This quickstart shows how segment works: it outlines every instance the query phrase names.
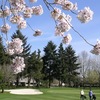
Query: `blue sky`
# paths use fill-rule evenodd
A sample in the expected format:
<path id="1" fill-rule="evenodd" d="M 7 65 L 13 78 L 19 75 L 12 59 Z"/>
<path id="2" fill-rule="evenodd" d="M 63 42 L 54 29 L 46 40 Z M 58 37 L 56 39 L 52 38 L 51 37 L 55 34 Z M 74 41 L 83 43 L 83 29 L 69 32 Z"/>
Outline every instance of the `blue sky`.
<path id="1" fill-rule="evenodd" d="M 29 42 L 32 47 L 31 50 L 33 52 L 34 50 L 41 49 L 39 50 L 43 51 L 43 48 L 47 45 L 48 41 L 50 41 L 52 40 L 58 47 L 61 42 L 61 39 L 63 38 L 56 36 L 58 37 L 55 37 L 54 32 L 55 28 L 55 24 L 53 20 L 50 15 L 50 13 L 46 7 L 43 2 L 43 0 L 38 0 L 38 2 L 33 4 L 34 5 L 42 5 L 44 10 L 44 14 L 40 16 L 34 16 L 30 19 L 27 19 L 27 21 L 31 26 L 34 29 L 41 29 L 43 33 L 43 35 L 38 37 L 34 37 L 33 34 L 34 32 L 30 29 L 29 25 L 26 29 L 21 30 L 22 33 L 27 37 L 28 37 L 28 44 Z M 93 12 L 94 12 L 93 19 L 93 20 L 88 23 L 83 24 L 79 22 L 75 15 L 66 11 L 64 12 L 67 14 L 71 15 L 72 17 L 72 22 L 71 22 L 73 26 L 86 40 L 92 44 L 95 44 L 97 39 L 100 39 L 100 9 L 100 5 L 99 0 L 69 0 L 73 2 L 73 3 L 77 2 L 79 11 L 80 10 L 85 8 L 83 7 L 90 7 Z M 69 32 L 72 36 L 72 40 L 71 44 L 73 48 L 76 52 L 77 54 L 83 51 L 87 51 L 88 52 L 93 48 L 85 42 L 80 36 L 71 29 Z M 9 31 L 8 35 L 10 36 L 18 29 L 14 26 L 11 27 L 13 28 Z M 28 3 L 28 4 L 32 6 L 32 4 Z M 67 45 L 64 45 L 64 47 L 67 47 Z M 52 0 L 47 0 L 50 1 L 54 1 Z M 1 23 L 1 19 L 0 21 Z"/>

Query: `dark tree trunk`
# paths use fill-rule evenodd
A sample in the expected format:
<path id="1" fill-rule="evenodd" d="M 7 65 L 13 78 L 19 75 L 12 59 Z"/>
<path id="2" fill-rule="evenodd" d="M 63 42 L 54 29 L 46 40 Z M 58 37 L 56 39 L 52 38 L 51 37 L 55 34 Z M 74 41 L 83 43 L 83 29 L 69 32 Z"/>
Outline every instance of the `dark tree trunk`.
<path id="1" fill-rule="evenodd" d="M 19 85 L 19 75 L 17 73 L 16 82 L 16 87 L 20 86 Z"/>
<path id="2" fill-rule="evenodd" d="M 4 84 L 5 86 L 4 80 L 2 80 L 1 87 L 1 93 L 4 93 Z"/>
<path id="3" fill-rule="evenodd" d="M 31 77 L 28 77 L 28 88 L 30 85 Z"/>
<path id="4" fill-rule="evenodd" d="M 1 89 L 1 93 L 4 93 L 4 87 L 2 85 Z"/>

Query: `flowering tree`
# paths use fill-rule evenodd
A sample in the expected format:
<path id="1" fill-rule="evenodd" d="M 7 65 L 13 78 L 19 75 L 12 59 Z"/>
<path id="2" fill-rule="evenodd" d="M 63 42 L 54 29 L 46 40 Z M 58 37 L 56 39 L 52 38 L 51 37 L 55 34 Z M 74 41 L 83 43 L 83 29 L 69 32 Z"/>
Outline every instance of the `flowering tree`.
<path id="1" fill-rule="evenodd" d="M 26 1 L 30 1 L 29 2 L 34 4 L 37 0 L 5 0 L 1 0 L 0 7 L 0 17 L 3 21 L 3 25 L 1 25 L 0 29 L 1 33 L 1 37 L 4 33 L 6 35 L 6 39 L 5 40 L 7 44 L 7 50 L 6 50 L 8 54 L 12 55 L 14 54 L 18 54 L 22 52 L 23 51 L 22 42 L 19 38 L 13 39 L 13 40 L 9 42 L 7 38 L 8 33 L 11 28 L 10 23 L 12 24 L 16 24 L 17 28 L 19 29 L 23 29 L 27 27 L 28 24 L 34 32 L 33 36 L 38 36 L 42 34 L 42 31 L 38 29 L 36 30 L 32 29 L 32 27 L 30 26 L 26 20 L 32 17 L 32 15 L 39 15 L 43 14 L 43 9 L 42 5 L 36 6 L 31 6 L 27 5 Z M 99 39 L 95 45 L 94 45 L 90 43 L 75 29 L 71 23 L 72 18 L 71 16 L 64 13 L 65 10 L 71 12 L 77 16 L 78 20 L 82 23 L 87 23 L 92 20 L 93 16 L 93 11 L 88 7 L 86 7 L 82 10 L 78 10 L 78 8 L 77 3 L 73 3 L 69 0 L 52 0 L 50 3 L 49 0 L 43 0 L 44 3 L 50 12 L 52 18 L 54 19 L 55 23 L 55 35 L 57 36 L 61 36 L 62 38 L 62 42 L 66 44 L 69 44 L 72 39 L 71 34 L 67 33 L 69 34 L 65 35 L 65 32 L 67 32 L 71 29 L 72 29 L 87 43 L 91 46 L 93 46 L 93 50 L 91 50 L 91 53 L 98 55 L 100 54 L 100 42 Z M 12 62 L 12 67 L 15 73 L 17 73 L 21 72 L 24 68 L 25 67 L 24 60 L 22 57 L 18 57 L 18 55 Z"/>

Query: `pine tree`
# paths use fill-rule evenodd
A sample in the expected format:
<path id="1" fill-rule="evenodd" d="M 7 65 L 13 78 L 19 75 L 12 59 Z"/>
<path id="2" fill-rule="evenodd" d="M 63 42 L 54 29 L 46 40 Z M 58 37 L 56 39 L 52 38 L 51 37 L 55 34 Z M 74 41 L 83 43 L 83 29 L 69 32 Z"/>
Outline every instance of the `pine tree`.
<path id="1" fill-rule="evenodd" d="M 27 71 L 28 71 L 27 75 L 29 80 L 28 81 L 29 84 L 28 85 L 30 84 L 30 80 L 33 79 L 36 81 L 37 85 L 37 87 L 39 87 L 41 80 L 42 76 L 43 76 L 41 71 L 42 71 L 43 66 L 43 62 L 41 56 L 40 57 L 41 50 L 40 52 L 39 48 L 37 54 L 35 50 L 30 56 L 28 60 L 28 66 L 29 64 Z"/>
<path id="2" fill-rule="evenodd" d="M 4 63 L 4 58 L 5 54 L 4 47 L 2 43 L 2 38 L 0 36 L 0 64 L 3 65 Z"/>
<path id="3" fill-rule="evenodd" d="M 49 41 L 47 45 L 44 49 L 44 53 L 43 60 L 43 74 L 45 75 L 44 80 L 49 81 L 49 88 L 51 84 L 51 82 L 52 82 L 56 72 L 55 73 L 55 69 L 56 65 L 55 67 L 56 63 L 56 54 L 57 56 L 56 51 L 56 46 L 51 40 L 50 43 Z"/>
<path id="4" fill-rule="evenodd" d="M 64 56 L 65 57 L 64 51 L 63 44 L 61 43 L 58 49 L 57 57 L 56 62 L 57 62 L 56 71 L 56 77 L 59 81 L 59 86 L 61 86 L 63 81 L 63 76 L 64 70 L 65 60 Z"/>
<path id="5" fill-rule="evenodd" d="M 0 65 L 10 64 L 10 58 L 8 54 L 7 54 L 4 46 L 2 40 L 1 36 L 0 39 Z"/>
<path id="6" fill-rule="evenodd" d="M 20 38 L 22 40 L 23 44 L 22 47 L 23 45 L 23 52 L 19 55 L 23 57 L 24 57 L 24 61 L 26 66 L 24 72 L 20 73 L 17 74 L 16 80 L 16 84 L 18 87 L 19 81 L 20 76 L 23 76 L 24 73 L 25 74 L 27 74 L 27 70 L 28 64 L 27 65 L 28 58 L 30 55 L 30 51 L 31 47 L 30 44 L 27 44 L 27 37 L 22 34 L 20 30 L 16 30 L 16 34 L 15 32 L 11 37 L 12 39 L 16 38 Z M 23 74 L 22 74 L 22 73 L 23 73 Z"/>
<path id="7" fill-rule="evenodd" d="M 69 85 L 70 86 L 71 86 L 71 82 L 73 82 L 74 84 L 75 79 L 79 73 L 77 71 L 80 67 L 79 68 L 79 63 L 77 63 L 78 57 L 79 56 L 76 56 L 75 52 L 72 48 L 70 44 L 66 49 L 65 47 L 65 52 L 66 60 L 65 58 L 66 64 L 66 69 L 67 73 L 66 71 L 67 75 L 67 81 Z"/>
<path id="8" fill-rule="evenodd" d="M 10 57 L 6 52 L 5 48 L 2 41 L 2 39 L 0 36 L 0 86 L 2 94 L 4 91 L 4 87 L 7 86 L 7 83 L 11 82 L 14 75 L 13 76 L 13 71 L 11 69 L 10 64 L 11 62 Z"/>

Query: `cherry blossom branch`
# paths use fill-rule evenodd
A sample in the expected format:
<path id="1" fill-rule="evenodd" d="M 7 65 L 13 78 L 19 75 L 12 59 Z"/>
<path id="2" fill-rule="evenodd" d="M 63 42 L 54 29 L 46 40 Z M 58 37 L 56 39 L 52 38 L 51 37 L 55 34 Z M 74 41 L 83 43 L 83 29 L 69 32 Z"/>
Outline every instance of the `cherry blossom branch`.
<path id="1" fill-rule="evenodd" d="M 49 3 L 45 0 L 43 0 L 45 4 L 49 11 L 50 11 L 50 9 L 48 5 Z"/>
<path id="2" fill-rule="evenodd" d="M 33 36 L 37 36 L 41 35 L 42 32 L 38 29 L 39 30 L 34 30 L 30 24 L 25 20 L 29 18 L 30 18 L 34 15 L 39 15 L 43 14 L 43 10 L 42 5 L 36 6 L 32 6 L 25 2 L 25 0 L 2 0 L 0 6 L 0 17 L 2 20 L 3 24 L 0 29 L 2 37 L 4 37 L 2 33 L 3 33 L 7 36 L 6 37 L 5 41 L 6 40 L 8 44 L 7 45 L 7 53 L 11 55 L 15 54 L 16 55 L 20 55 L 21 52 L 22 54 L 23 49 L 22 44 L 23 44 L 21 40 L 18 38 L 12 39 L 12 41 L 7 41 L 8 39 L 7 35 L 10 29 L 11 28 L 9 24 L 6 23 L 7 21 L 12 23 L 13 24 L 17 25 L 18 30 L 23 29 L 27 27 L 27 24 L 31 30 L 35 32 L 34 33 Z M 75 33 L 76 33 L 88 44 L 92 46 L 93 46 L 93 51 L 92 49 L 91 53 L 98 55 L 100 54 L 100 41 L 98 41 L 96 45 L 93 45 L 86 40 L 71 24 L 72 17 L 69 15 L 64 13 L 65 11 L 69 11 L 74 14 L 77 15 L 78 20 L 82 23 L 86 23 L 92 20 L 93 12 L 89 7 L 85 7 L 84 9 L 79 11 L 78 13 L 77 13 L 73 11 L 77 11 L 77 3 L 73 4 L 70 0 L 54 0 L 54 2 L 52 3 L 48 1 L 50 0 L 43 0 L 44 3 L 47 8 L 51 13 L 51 17 L 54 19 L 55 25 L 55 35 L 58 36 L 62 36 L 63 38 L 62 42 L 66 44 L 71 43 L 69 42 L 73 39 L 72 38 L 70 34 L 67 34 L 67 36 L 64 36 L 64 33 L 69 31 L 72 27 L 72 31 L 73 29 Z M 24 63 L 24 59 L 18 56 L 11 62 L 13 62 L 12 67 L 15 73 L 19 73 L 20 72 L 24 69 L 25 65 Z M 38 0 L 29 0 L 30 3 L 34 3 Z"/>
<path id="3" fill-rule="evenodd" d="M 70 10 L 73 14 L 77 15 L 77 13 L 71 10 Z"/>
<path id="4" fill-rule="evenodd" d="M 64 16 L 62 16 L 66 21 L 71 28 L 83 39 L 86 43 L 94 47 L 94 45 L 90 43 L 77 31 L 69 22 Z M 52 7 L 54 10 L 55 11 L 55 10 L 51 4 L 52 3 L 47 2 L 47 0 L 44 0 L 44 1 L 47 6 L 47 8 L 49 4 L 51 8 Z M 73 14 L 77 15 L 78 14 L 73 11 L 74 10 L 69 9 L 69 12 L 70 10 Z M 57 26 L 56 20 L 54 20 L 56 25 Z M 49 9 L 50 11 L 50 8 Z M 66 9 L 67 9 L 67 8 L 66 7 Z M 56 10 L 57 12 L 57 9 Z M 55 13 L 56 12 L 54 12 L 54 13 Z M 62 28 L 63 28 L 63 27 L 62 26 Z"/>
<path id="5" fill-rule="evenodd" d="M 5 26 L 6 24 L 6 18 L 4 16 L 4 9 L 3 9 L 5 6 L 7 2 L 7 0 L 6 0 L 4 4 L 4 0 L 2 0 L 1 7 L 2 12 L 3 10 L 3 15 L 2 20 Z M 6 33 L 6 38 L 4 38 L 7 42 L 8 38 L 7 34 Z M 3 37 L 3 34 L 2 35 Z"/>
<path id="6" fill-rule="evenodd" d="M 43 0 L 45 4 L 49 11 L 50 11 L 49 5 L 53 10 L 55 8 L 51 5 L 55 3 L 50 3 L 46 0 Z"/>
<path id="7" fill-rule="evenodd" d="M 43 33 L 38 29 L 39 30 L 34 30 L 28 22 L 27 23 L 27 24 L 30 28 L 33 32 L 34 31 L 33 37 L 34 36 L 39 36 Z"/>
<path id="8" fill-rule="evenodd" d="M 63 17 L 71 28 L 82 38 L 85 42 L 91 46 L 95 47 L 94 46 L 94 45 L 90 43 L 78 32 L 67 20 Z"/>
<path id="9" fill-rule="evenodd" d="M 35 31 L 29 23 L 27 21 L 27 24 L 33 32 L 34 31 Z"/>
<path id="10" fill-rule="evenodd" d="M 90 43 L 78 32 L 74 27 L 70 25 L 70 26 L 81 38 L 88 44 L 94 47 L 94 45 Z"/>

